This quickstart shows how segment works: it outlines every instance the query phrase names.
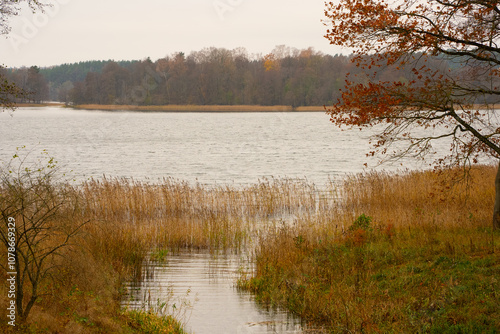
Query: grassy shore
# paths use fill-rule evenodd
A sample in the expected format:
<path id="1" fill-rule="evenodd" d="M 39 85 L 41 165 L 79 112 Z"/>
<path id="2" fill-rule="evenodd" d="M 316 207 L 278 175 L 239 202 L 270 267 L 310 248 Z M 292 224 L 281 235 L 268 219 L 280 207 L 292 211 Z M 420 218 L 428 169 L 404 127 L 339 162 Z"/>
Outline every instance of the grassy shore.
<path id="1" fill-rule="evenodd" d="M 152 106 L 122 105 L 103 105 L 89 104 L 87 105 L 79 105 L 71 106 L 72 108 L 84 110 L 94 110 L 117 111 L 131 111 L 154 112 L 294 112 L 318 112 L 316 111 L 324 112 L 324 106 L 313 106 L 292 108 L 291 106 L 271 106 L 249 105 L 174 105 Z"/>
<path id="2" fill-rule="evenodd" d="M 331 183 L 320 189 L 302 180 L 270 179 L 245 187 L 225 186 L 204 186 L 167 178 L 157 185 L 121 179 L 94 180 L 78 185 L 57 183 L 75 200 L 68 200 L 57 219 L 77 224 L 88 221 L 64 253 L 52 263 L 56 271 L 41 282 L 42 296 L 35 305 L 26 323 L 15 328 L 24 333 L 183 333 L 181 323 L 169 317 L 161 317 L 145 312 L 125 311 L 120 308 L 124 281 L 141 278 L 143 261 L 150 253 L 167 249 L 170 254 L 182 249 L 208 249 L 215 252 L 256 247 L 256 271 L 242 276 L 238 286 L 254 291 L 262 303 L 282 306 L 334 332 L 387 332 L 402 333 L 425 332 L 495 332 L 499 327 L 499 234 L 490 229 L 494 190 L 493 183 L 495 167 L 474 167 L 468 189 L 452 180 L 461 171 L 429 172 L 410 172 L 403 174 L 372 173 L 347 177 L 341 186 Z M 0 284 L 0 309 L 7 308 L 7 287 Z M 8 333 L 13 330 L 2 321 L 0 331 Z M 0 262 L 7 263 L 6 252 L 0 252 Z M 3 270 L 0 279 L 7 280 Z"/>
<path id="3" fill-rule="evenodd" d="M 270 230 L 261 238 L 256 256 L 257 270 L 253 275 L 241 276 L 239 287 L 255 292 L 261 302 L 267 305 L 285 307 L 306 319 L 323 326 L 333 333 L 496 333 L 500 327 L 500 261 L 499 248 L 500 234 L 491 229 L 491 215 L 494 195 L 493 182 L 496 168 L 479 167 L 472 170 L 468 188 L 463 184 L 455 184 L 453 176 L 458 176 L 462 171 L 430 172 L 413 172 L 400 175 L 377 173 L 353 176 L 346 179 L 342 188 L 341 210 L 325 211 L 312 215 L 299 217 L 294 225 L 285 225 Z"/>
<path id="4" fill-rule="evenodd" d="M 55 102 L 50 102 L 48 103 L 20 103 L 16 104 L 16 107 L 48 107 L 61 106 L 65 105 L 63 103 Z"/>
<path id="5" fill-rule="evenodd" d="M 66 105 L 63 103 L 54 102 L 52 103 L 30 104 L 26 103 L 17 104 L 16 107 L 43 107 L 64 106 L 70 108 L 82 110 L 125 111 L 152 112 L 240 112 L 325 112 L 325 106 L 303 106 L 295 107 L 283 105 L 268 106 L 254 105 L 161 105 L 157 106 L 153 105 L 147 105 L 143 106 L 135 105 L 106 105 L 94 104 L 72 105 Z M 474 105 L 473 108 L 478 110 L 485 109 L 499 109 L 500 105 Z M 328 104 L 326 107 L 330 107 Z"/>
<path id="6" fill-rule="evenodd" d="M 121 179 L 108 179 L 88 182 L 81 185 L 57 184 L 57 189 L 64 189 L 68 199 L 65 206 L 58 208 L 60 212 L 51 223 L 51 229 L 61 222 L 70 220 L 75 226 L 88 220 L 81 232 L 63 252 L 60 257 L 54 258 L 50 265 L 58 269 L 40 283 L 41 295 L 31 312 L 25 324 L 16 324 L 18 333 L 183 333 L 180 323 L 170 317 L 159 317 L 148 312 L 122 311 L 119 305 L 123 294 L 122 282 L 141 278 L 143 260 L 152 252 L 168 249 L 170 253 L 182 249 L 209 249 L 215 253 L 219 251 L 241 249 L 250 239 L 250 232 L 257 222 L 282 213 L 283 209 L 290 210 L 314 206 L 308 185 L 300 181 L 270 179 L 241 189 L 223 186 L 209 187 L 168 179 L 160 184 L 148 184 Z M 3 283 L 0 287 L 0 308 L 6 310 L 8 306 L 7 286 Z M 0 332 L 5 333 L 15 332 L 3 320 L 0 324 Z M 0 252 L 0 262 L 7 263 L 7 252 Z M 8 277 L 6 271 L 1 271 L 0 278 L 5 282 Z M 53 240 L 43 244 L 44 249 L 52 247 Z M 2 184 L 0 192 L 7 191 Z"/>

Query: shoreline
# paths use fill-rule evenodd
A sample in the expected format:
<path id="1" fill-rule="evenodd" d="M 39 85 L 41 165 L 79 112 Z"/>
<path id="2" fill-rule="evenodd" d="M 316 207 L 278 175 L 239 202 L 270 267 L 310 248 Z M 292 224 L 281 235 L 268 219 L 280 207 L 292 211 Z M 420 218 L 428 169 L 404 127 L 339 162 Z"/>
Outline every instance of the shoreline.
<path id="1" fill-rule="evenodd" d="M 64 103 L 58 102 L 49 102 L 45 103 L 17 103 L 15 106 L 15 108 L 19 108 L 38 107 L 49 107 L 64 106 Z"/>
<path id="2" fill-rule="evenodd" d="M 302 106 L 294 108 L 292 106 L 282 105 L 265 106 L 259 105 L 149 105 L 145 106 L 131 105 L 105 105 L 93 104 L 71 105 L 67 105 L 61 102 L 50 102 L 46 103 L 18 103 L 15 108 L 44 107 L 60 107 L 78 110 L 99 111 L 122 111 L 145 112 L 182 112 L 187 113 L 192 112 L 207 113 L 211 112 L 216 113 L 240 113 L 263 112 L 326 112 L 325 106 Z M 480 105 L 474 105 L 473 108 L 479 110 L 488 108 L 488 106 Z M 489 109 L 500 109 L 500 105 L 490 105 Z"/>
<path id="3" fill-rule="evenodd" d="M 122 105 L 103 105 L 89 104 L 87 105 L 80 105 L 66 106 L 69 108 L 80 110 L 92 110 L 115 111 L 127 111 L 150 112 L 323 112 L 325 111 L 323 106 L 306 106 L 294 108 L 290 106 L 285 106 L 281 105 L 273 106 L 247 105 L 172 105 L 150 106 Z"/>

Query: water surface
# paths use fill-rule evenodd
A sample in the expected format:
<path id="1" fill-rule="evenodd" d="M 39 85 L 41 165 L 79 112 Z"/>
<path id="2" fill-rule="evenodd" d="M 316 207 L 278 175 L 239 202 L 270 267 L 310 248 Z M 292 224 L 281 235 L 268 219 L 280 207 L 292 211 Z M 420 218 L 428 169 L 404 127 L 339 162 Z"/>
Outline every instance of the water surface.
<path id="1" fill-rule="evenodd" d="M 241 270 L 247 271 L 251 269 L 251 264 L 239 255 L 212 255 L 208 252 L 184 252 L 172 256 L 168 256 L 165 262 L 149 262 L 144 268 L 144 277 L 141 282 L 128 284 L 129 293 L 123 301 L 123 306 L 131 308 L 155 307 L 164 302 L 168 305 L 167 310 L 186 323 L 185 327 L 189 332 L 200 333 L 225 333 L 229 334 L 242 333 L 303 333 L 300 320 L 284 311 L 266 309 L 256 303 L 254 297 L 251 293 L 239 290 L 235 286 Z"/>
<path id="2" fill-rule="evenodd" d="M 332 177 L 348 172 L 357 172 L 363 170 L 368 148 L 366 134 L 359 131 L 341 131 L 330 123 L 328 115 L 320 113 L 157 113 L 86 111 L 53 107 L 40 108 L 21 108 L 12 113 L 0 113 L 0 160 L 8 161 L 15 152 L 15 148 L 25 145 L 36 152 L 45 149 L 79 179 L 108 176 L 156 180 L 167 177 L 208 184 L 237 184 L 254 183 L 265 177 L 306 178 L 312 182 L 322 184 Z"/>
<path id="3" fill-rule="evenodd" d="M 21 108 L 13 113 L 0 113 L 0 162 L 8 162 L 18 147 L 25 146 L 35 154 L 46 149 L 71 176 L 80 181 L 90 178 L 122 177 L 155 182 L 165 177 L 207 184 L 252 184 L 263 178 L 276 177 L 303 178 L 320 186 L 347 173 L 364 171 L 364 164 L 375 165 L 378 159 L 367 159 L 369 133 L 356 130 L 341 131 L 330 123 L 325 113 L 156 113 L 86 111 L 50 107 L 46 108 Z M 168 301 L 169 311 L 185 321 L 187 330 L 197 333 L 300 333 L 304 331 L 299 320 L 282 311 L 266 310 L 258 305 L 251 294 L 236 290 L 235 285 L 239 270 L 251 267 L 248 262 L 235 255 L 212 257 L 208 252 L 171 254 L 165 263 L 148 262 L 143 282 L 128 285 L 130 292 L 123 304 L 132 308 L 153 307 Z M 414 163 L 402 166 L 384 166 L 385 169 L 414 168 Z"/>

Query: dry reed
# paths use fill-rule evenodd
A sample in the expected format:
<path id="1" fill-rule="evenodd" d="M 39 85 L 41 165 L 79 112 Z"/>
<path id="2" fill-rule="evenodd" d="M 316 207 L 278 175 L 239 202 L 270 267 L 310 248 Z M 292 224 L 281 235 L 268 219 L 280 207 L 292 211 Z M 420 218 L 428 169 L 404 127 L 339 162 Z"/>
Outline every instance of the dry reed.
<path id="1" fill-rule="evenodd" d="M 124 111 L 163 112 L 290 112 L 294 111 L 305 112 L 315 112 L 319 111 L 324 112 L 324 107 L 320 106 L 299 107 L 295 110 L 290 106 L 279 105 L 273 106 L 249 105 L 161 105 L 157 106 L 153 105 L 144 106 L 132 105 L 104 105 L 88 104 L 86 105 L 78 105 L 72 106 L 72 108 L 86 110 Z"/>
<path id="2" fill-rule="evenodd" d="M 249 239 L 249 233 L 258 222 L 279 217 L 287 213 L 310 210 L 316 208 L 315 188 L 303 181 L 284 179 L 263 180 L 257 184 L 239 189 L 227 186 L 213 186 L 191 185 L 186 182 L 166 178 L 161 184 L 149 184 L 122 179 L 89 180 L 79 188 L 82 204 L 81 215 L 92 222 L 85 229 L 91 236 L 90 241 L 97 254 L 105 254 L 117 264 L 122 264 L 123 268 L 117 268 L 120 273 L 131 266 L 136 274 L 140 273 L 140 264 L 148 252 L 155 249 L 205 248 L 214 250 L 241 249 Z"/>
<path id="3" fill-rule="evenodd" d="M 467 184 L 456 179 L 464 175 L 462 170 L 406 172 L 402 174 L 372 173 L 348 176 L 335 195 L 338 199 L 334 203 L 330 200 L 316 210 L 304 212 L 296 216 L 293 224 L 279 224 L 261 235 L 256 253 L 256 272 L 242 276 L 238 286 L 254 291 L 263 303 L 283 306 L 307 319 L 328 327 L 333 333 L 356 332 L 491 332 L 500 325 L 499 290 L 500 260 L 498 250 L 500 235 L 491 228 L 491 213 L 493 208 L 495 167 L 481 166 L 471 169 Z"/>
<path id="4" fill-rule="evenodd" d="M 158 184 L 150 184 L 124 179 L 103 179 L 89 181 L 77 186 L 62 184 L 57 186 L 67 188 L 77 200 L 78 205 L 68 209 L 75 221 L 89 221 L 58 263 L 50 263 L 61 268 L 52 278 L 42 282 L 45 291 L 44 298 L 37 303 L 24 330 L 28 332 L 42 328 L 59 332 L 95 332 L 101 330 L 120 332 L 120 321 L 128 321 L 127 316 L 115 317 L 120 302 L 120 282 L 134 278 L 140 279 L 143 261 L 152 251 L 166 249 L 174 251 L 184 248 L 204 248 L 212 251 L 241 249 L 251 240 L 250 233 L 263 221 L 277 219 L 284 213 L 316 208 L 316 199 L 312 194 L 314 188 L 303 181 L 283 179 L 266 179 L 254 185 L 240 188 L 225 186 L 204 186 L 167 178 Z M 1 298 L 0 305 L 5 306 L 6 298 Z M 5 262 L 5 254 L 1 253 L 0 260 Z M 1 295 L 6 296 L 5 290 L 0 289 Z"/>
<path id="5" fill-rule="evenodd" d="M 434 172 L 410 172 L 402 174 L 372 173 L 347 177 L 338 187 L 334 181 L 320 189 L 306 181 L 285 179 L 265 179 L 256 184 L 242 187 L 222 186 L 207 186 L 171 179 L 155 184 L 151 184 L 125 179 L 91 180 L 73 188 L 79 204 L 73 210 L 79 221 L 89 221 L 74 247 L 69 249 L 61 264 L 65 268 L 56 281 L 43 282 L 48 295 L 35 308 L 32 321 L 61 332 L 98 332 L 103 329 L 120 332 L 120 322 L 127 318 L 114 318 L 120 299 L 119 288 L 122 281 L 133 277 L 140 278 L 142 263 L 151 251 L 165 249 L 175 251 L 182 248 L 220 250 L 238 250 L 256 246 L 257 269 L 253 276 L 241 281 L 241 285 L 257 292 L 263 301 L 283 304 L 304 316 L 319 322 L 354 331 L 368 331 L 378 329 L 404 331 L 416 328 L 408 325 L 409 315 L 402 311 L 411 298 L 427 298 L 444 309 L 442 299 L 433 300 L 433 293 L 450 294 L 455 285 L 448 284 L 440 290 L 417 290 L 415 274 L 442 268 L 443 263 L 464 257 L 478 258 L 498 272 L 498 239 L 489 229 L 494 193 L 493 189 L 494 167 L 483 166 L 472 169 L 469 189 L 453 180 L 458 171 Z M 363 213 L 371 216 L 370 230 L 350 229 L 353 221 Z M 499 315 L 490 309 L 495 298 L 489 291 L 475 290 L 488 296 L 485 303 L 489 308 L 474 308 L 495 316 Z M 427 325 L 428 321 L 418 315 L 422 308 L 413 305 L 414 324 Z M 441 274 L 427 281 L 429 287 L 448 276 Z M 396 290 L 410 285 L 413 294 L 401 295 Z M 388 283 L 390 275 L 400 275 Z M 390 325 L 390 319 L 396 319 L 396 324 Z M 491 279 L 484 271 L 484 279 Z M 0 260 L 6 262 L 3 253 Z"/>

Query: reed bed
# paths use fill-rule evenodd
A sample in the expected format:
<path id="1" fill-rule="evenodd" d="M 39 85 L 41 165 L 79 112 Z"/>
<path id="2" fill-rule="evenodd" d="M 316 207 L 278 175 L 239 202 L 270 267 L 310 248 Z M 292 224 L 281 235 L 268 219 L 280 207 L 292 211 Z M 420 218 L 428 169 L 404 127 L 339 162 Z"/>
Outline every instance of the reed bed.
<path id="1" fill-rule="evenodd" d="M 153 105 L 146 106 L 128 105 L 102 105 L 91 104 L 87 105 L 78 105 L 71 107 L 76 109 L 93 110 L 124 111 L 161 112 L 159 111 L 168 112 L 282 112 L 293 111 L 292 107 L 288 106 L 271 106 L 249 105 L 161 105 L 157 106 Z"/>
<path id="2" fill-rule="evenodd" d="M 260 234 L 256 256 L 256 272 L 243 274 L 238 284 L 241 288 L 254 291 L 261 302 L 267 305 L 284 307 L 334 333 L 373 333 L 378 332 L 413 333 L 441 332 L 466 333 L 494 333 L 500 326 L 500 282 L 499 233 L 491 228 L 491 213 L 493 208 L 495 167 L 481 166 L 471 169 L 468 178 L 463 179 L 463 170 L 424 171 L 395 174 L 380 172 L 348 176 L 338 191 L 336 204 L 321 206 L 315 211 L 309 211 L 297 216 L 293 224 L 280 224 Z"/>
<path id="3" fill-rule="evenodd" d="M 148 252 L 157 249 L 168 249 L 175 251 L 183 248 L 221 250 L 241 250 L 250 238 L 250 233 L 258 223 L 279 218 L 288 213 L 315 210 L 317 203 L 315 188 L 304 181 L 285 179 L 267 179 L 251 186 L 240 188 L 225 186 L 215 186 L 191 185 L 186 182 L 168 179 L 159 184 L 148 184 L 125 179 L 106 179 L 88 181 L 79 188 L 81 200 L 81 215 L 92 222 L 85 229 L 90 235 L 97 254 L 103 254 L 123 264 L 124 268 L 118 268 L 121 273 L 126 268 L 134 268 L 133 272 L 139 275 L 142 261 Z"/>
<path id="4" fill-rule="evenodd" d="M 316 187 L 302 180 L 286 179 L 264 179 L 256 184 L 241 188 L 237 188 L 229 186 L 204 186 L 200 184 L 191 185 L 187 182 L 170 179 L 164 179 L 160 184 L 149 184 L 123 178 L 117 179 L 92 180 L 84 183 L 81 188 L 81 193 L 84 205 L 83 214 L 102 219 L 113 219 L 133 223 L 145 218 L 152 219 L 162 219 L 176 217 L 198 217 L 202 218 L 213 213 L 221 214 L 231 217 L 258 217 L 278 215 L 284 211 L 295 211 L 299 209 L 308 209 L 316 207 Z"/>
<path id="5" fill-rule="evenodd" d="M 280 179 L 263 179 L 259 183 L 244 187 L 194 185 L 183 181 L 167 179 L 155 185 L 122 178 L 91 180 L 76 186 L 65 183 L 55 183 L 74 199 L 65 210 L 74 222 L 87 222 L 60 259 L 60 263 L 50 263 L 61 269 L 49 279 L 41 283 L 47 293 L 33 309 L 28 323 L 22 326 L 25 332 L 35 332 L 42 328 L 54 332 L 124 332 L 123 321 L 131 326 L 145 319 L 153 321 L 148 314 L 122 313 L 117 317 L 121 297 L 120 286 L 124 280 L 141 279 L 143 261 L 151 254 L 173 252 L 183 249 L 208 249 L 213 252 L 226 251 L 241 251 L 248 245 L 256 228 L 296 212 L 315 211 L 318 205 L 315 187 L 302 180 Z M 2 307 L 6 305 L 6 298 L 1 298 L 0 303 Z M 5 254 L 1 253 L 0 260 L 6 262 Z M 1 295 L 6 296 L 6 291 L 0 289 Z"/>
<path id="6" fill-rule="evenodd" d="M 25 332 L 35 332 L 42 328 L 63 333 L 130 332 L 147 318 L 156 327 L 156 320 L 149 315 L 119 312 L 121 281 L 141 278 L 143 261 L 152 254 L 163 254 L 185 249 L 208 249 L 213 252 L 255 250 L 256 271 L 242 276 L 238 286 L 254 291 L 263 303 L 283 306 L 335 332 L 411 332 L 471 328 L 486 332 L 498 324 L 499 235 L 490 228 L 495 167 L 481 166 L 471 170 L 468 185 L 455 182 L 461 171 L 386 173 L 382 172 L 348 176 L 339 183 L 333 181 L 320 188 L 304 180 L 269 178 L 247 186 L 206 186 L 168 178 L 154 184 L 119 178 L 92 180 L 76 186 L 59 184 L 76 199 L 68 210 L 75 222 L 88 222 L 57 264 L 61 272 L 41 284 L 47 293 L 34 308 Z M 6 306 L 6 300 L 0 298 L 0 307 Z M 6 262 L 5 254 L 0 253 L 0 261 Z M 181 331 L 179 325 L 166 325 Z M 6 297 L 6 291 L 0 288 L 0 294 Z"/>
<path id="7" fill-rule="evenodd" d="M 249 105 L 161 105 L 157 106 L 151 105 L 147 106 L 127 105 L 104 105 L 88 104 L 86 105 L 77 105 L 71 107 L 76 109 L 91 110 L 123 111 L 139 111 L 146 112 L 150 111 L 177 112 L 291 112 L 295 111 L 300 112 L 324 112 L 324 106 L 305 106 L 294 108 L 290 106 L 279 105 L 273 106 Z"/>
<path id="8" fill-rule="evenodd" d="M 399 174 L 381 172 L 355 175 L 347 178 L 344 183 L 342 196 L 345 200 L 343 213 L 347 222 L 351 222 L 362 213 L 370 212 L 375 220 L 394 224 L 399 227 L 409 227 L 417 225 L 434 224 L 441 228 L 461 226 L 475 225 L 479 222 L 488 223 L 491 218 L 495 194 L 494 187 L 494 179 L 497 167 L 489 166 L 478 166 L 468 171 L 458 169 L 420 172 L 416 171 Z"/>

